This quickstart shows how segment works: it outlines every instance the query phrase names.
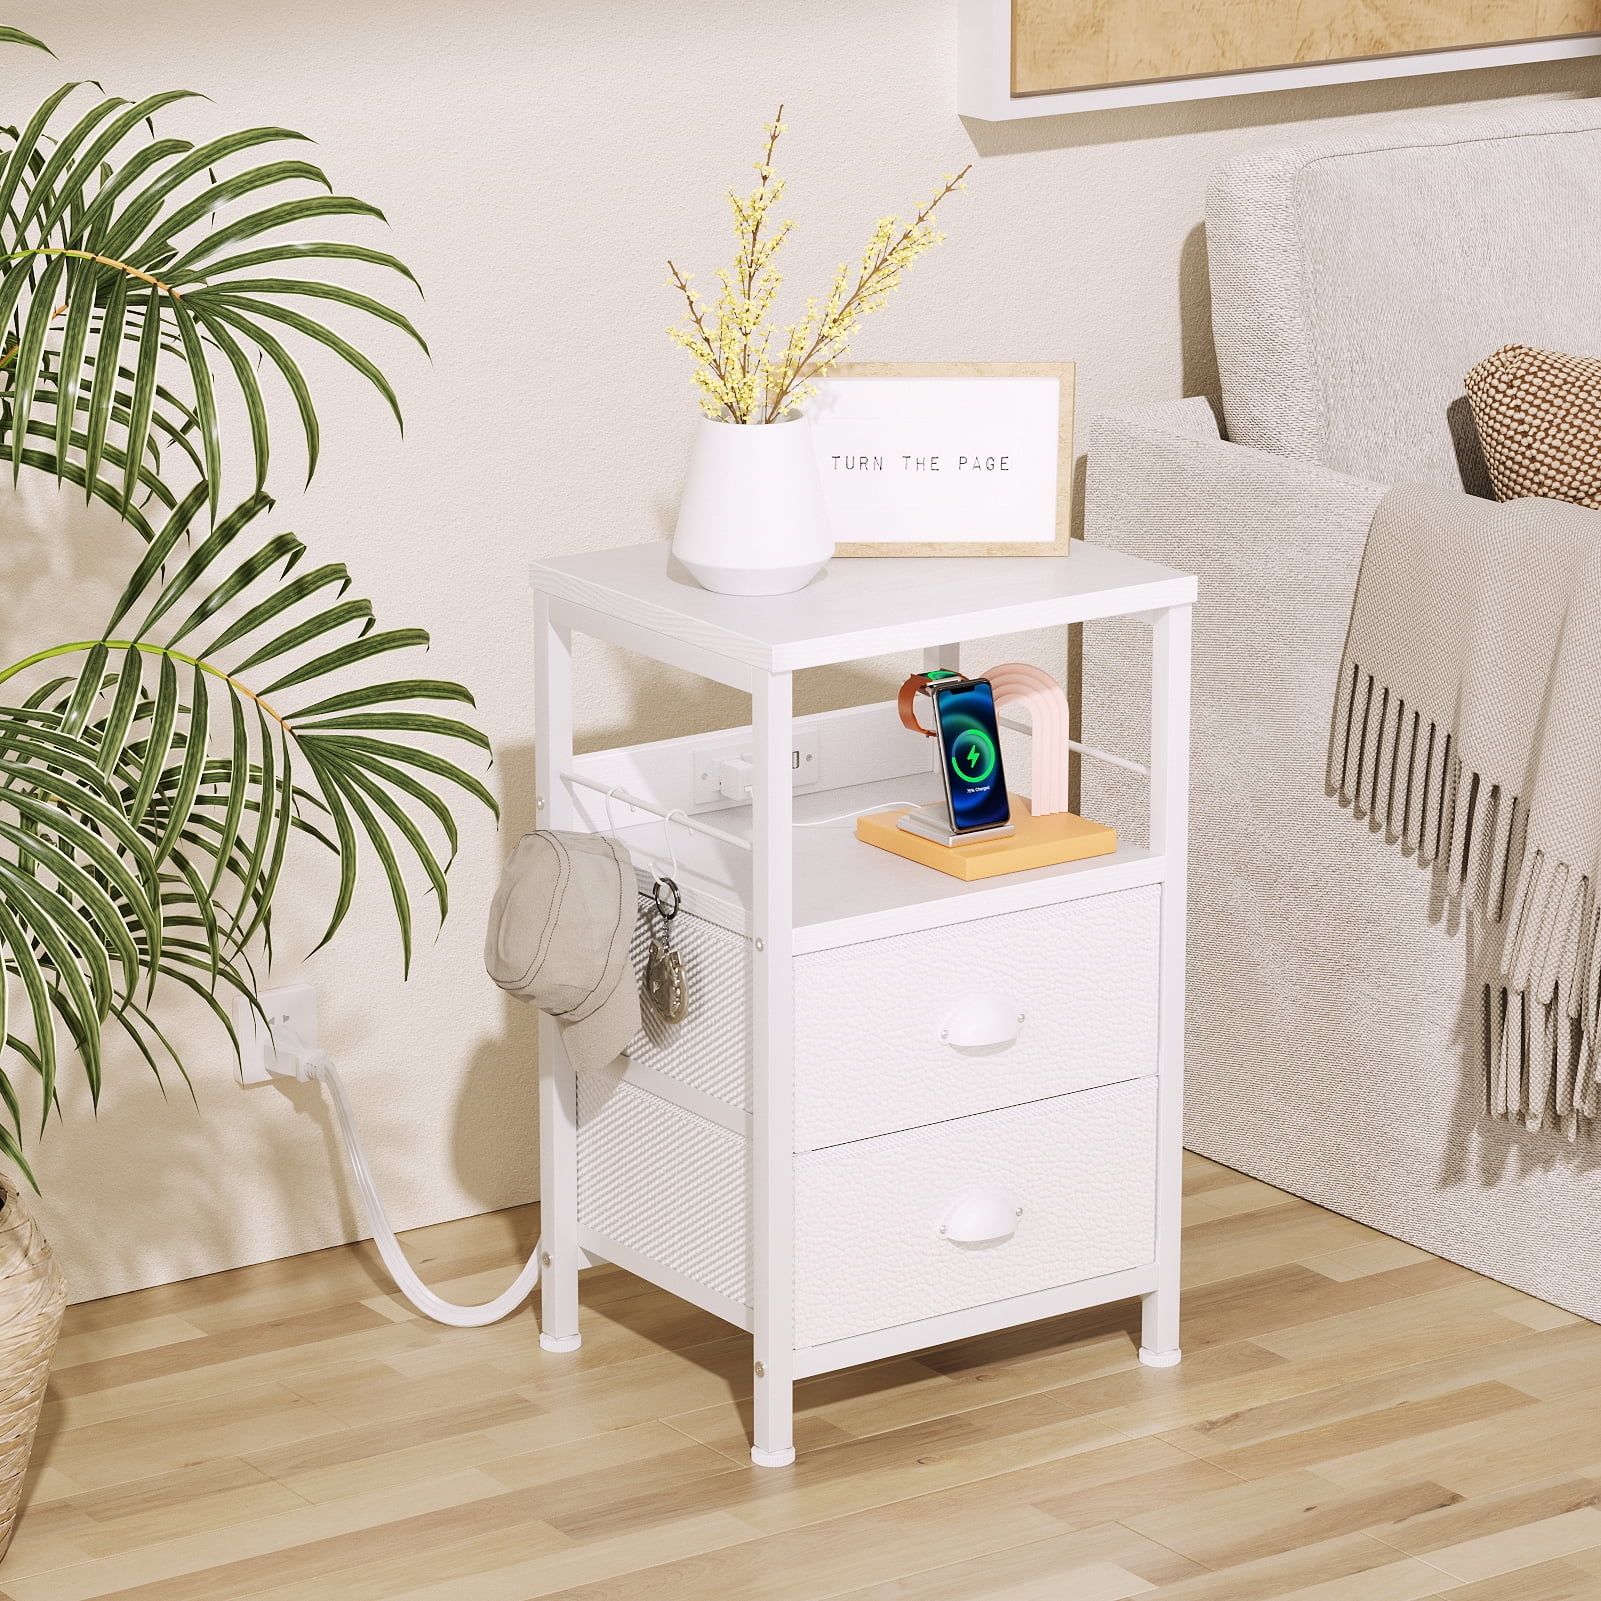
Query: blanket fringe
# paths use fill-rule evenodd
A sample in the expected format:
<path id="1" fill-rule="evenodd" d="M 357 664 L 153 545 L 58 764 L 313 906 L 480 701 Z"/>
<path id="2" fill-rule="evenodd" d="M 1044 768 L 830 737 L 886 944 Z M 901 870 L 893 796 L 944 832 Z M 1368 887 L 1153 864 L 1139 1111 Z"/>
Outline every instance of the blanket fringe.
<path id="1" fill-rule="evenodd" d="M 1467 895 L 1497 921 L 1507 914 L 1507 887 L 1521 858 L 1528 812 L 1521 799 L 1463 765 L 1452 732 L 1437 719 L 1427 718 L 1357 664 L 1348 666 L 1347 692 L 1340 697 L 1330 747 L 1329 786 L 1374 828 L 1413 851 L 1424 865 L 1440 864 L 1454 895 Z M 1535 893 L 1519 882 L 1518 896 Z"/>
<path id="2" fill-rule="evenodd" d="M 1542 1003 L 1525 991 L 1489 983 L 1483 987 L 1483 1041 L 1488 1113 L 1533 1130 L 1558 1129 L 1571 1141 L 1592 1132 L 1592 1122 L 1601 1112 L 1601 1087 L 1597 1078 L 1597 1056 L 1590 1037 L 1563 996 Z"/>
<path id="3" fill-rule="evenodd" d="M 1499 980 L 1484 987 L 1482 1029 L 1489 1112 L 1539 1128 L 1556 1125 L 1572 1140 L 1601 1110 L 1596 1051 L 1601 1042 L 1601 915 L 1588 874 L 1539 850 L 1526 851 L 1529 809 L 1526 800 L 1463 764 L 1452 732 L 1439 718 L 1427 717 L 1352 661 L 1338 697 L 1329 755 L 1328 785 L 1361 818 L 1444 875 L 1449 894 L 1477 907 L 1492 923 L 1505 926 Z"/>

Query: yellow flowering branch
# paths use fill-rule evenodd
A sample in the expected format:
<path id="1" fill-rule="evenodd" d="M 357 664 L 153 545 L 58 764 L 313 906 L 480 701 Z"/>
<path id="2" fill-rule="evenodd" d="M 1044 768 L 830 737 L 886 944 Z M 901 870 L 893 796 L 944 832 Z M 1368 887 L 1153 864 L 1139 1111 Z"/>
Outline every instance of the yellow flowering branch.
<path id="1" fill-rule="evenodd" d="M 784 130 L 782 103 L 774 119 L 768 126 L 768 143 L 757 169 L 759 180 L 757 191 L 743 208 L 735 194 L 729 196 L 736 223 L 736 268 L 739 274 L 741 300 L 740 313 L 741 341 L 740 362 L 742 376 L 748 380 L 754 371 L 765 380 L 767 347 L 771 329 L 766 316 L 781 279 L 770 264 L 793 224 L 786 220 L 764 250 L 760 238 L 768 210 L 781 198 L 786 184 L 781 178 L 774 181 L 773 156 L 777 141 Z M 752 338 L 759 327 L 762 336 L 753 362 Z"/>
<path id="2" fill-rule="evenodd" d="M 786 357 L 777 370 L 764 421 L 773 422 L 788 407 L 801 404 L 815 393 L 815 381 L 844 356 L 863 316 L 879 310 L 899 283 L 902 272 L 916 259 L 946 237 L 932 228 L 930 220 L 941 201 L 965 184 L 971 163 L 949 179 L 898 237 L 894 237 L 895 217 L 881 219 L 867 248 L 854 286 L 846 293 L 847 269 L 842 263 L 821 318 L 811 314 L 792 330 Z M 804 340 L 811 325 L 817 327 L 809 345 Z"/>
<path id="3" fill-rule="evenodd" d="M 773 336 L 772 310 L 782 278 L 773 263 L 794 225 L 788 219 L 766 233 L 767 215 L 783 196 L 786 183 L 774 173 L 773 156 L 784 127 L 782 106 L 767 127 L 767 145 L 756 169 L 759 184 L 746 197 L 730 191 L 736 246 L 733 265 L 719 274 L 720 292 L 713 315 L 697 297 L 689 279 L 670 260 L 671 286 L 684 296 L 690 324 L 668 329 L 669 336 L 692 356 L 702 408 L 708 416 L 738 423 L 771 423 L 813 396 L 817 380 L 844 355 L 863 317 L 882 308 L 912 262 L 943 239 L 930 222 L 939 203 L 964 184 L 970 165 L 950 178 L 904 229 L 896 216 L 881 217 L 864 251 L 853 282 L 848 265 L 840 265 L 823 305 L 810 297 L 799 320 L 785 328 L 777 363 L 769 357 Z"/>
<path id="4" fill-rule="evenodd" d="M 732 393 L 722 366 L 718 343 L 706 327 L 703 308 L 695 296 L 688 279 L 669 261 L 674 286 L 685 296 L 693 328 L 669 328 L 669 336 L 696 359 L 695 381 L 702 394 L 702 404 L 708 415 L 715 417 L 727 411 L 732 415 Z"/>

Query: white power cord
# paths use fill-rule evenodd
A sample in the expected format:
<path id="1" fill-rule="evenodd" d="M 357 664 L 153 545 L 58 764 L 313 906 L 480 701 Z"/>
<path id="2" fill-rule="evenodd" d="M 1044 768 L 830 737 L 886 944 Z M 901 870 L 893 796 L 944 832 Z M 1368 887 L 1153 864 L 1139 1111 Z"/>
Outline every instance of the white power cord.
<path id="1" fill-rule="evenodd" d="M 919 801 L 901 799 L 877 804 L 869 807 L 856 809 L 843 813 L 796 823 L 794 827 L 803 828 L 823 826 L 848 820 L 853 821 L 859 817 L 900 807 L 920 808 L 927 803 Z"/>
<path id="2" fill-rule="evenodd" d="M 423 1314 L 441 1324 L 458 1327 L 481 1327 L 498 1321 L 518 1309 L 536 1287 L 540 1275 L 542 1240 L 536 1244 L 529 1260 L 508 1289 L 494 1300 L 474 1305 L 462 1305 L 445 1300 L 424 1284 L 405 1256 L 383 1206 L 361 1142 L 348 1096 L 335 1064 L 323 1050 L 307 1047 L 292 1030 L 280 1029 L 281 1049 L 268 1053 L 267 1069 L 276 1075 L 323 1085 L 332 1106 L 341 1141 L 372 1235 L 384 1263 L 402 1294 Z"/>

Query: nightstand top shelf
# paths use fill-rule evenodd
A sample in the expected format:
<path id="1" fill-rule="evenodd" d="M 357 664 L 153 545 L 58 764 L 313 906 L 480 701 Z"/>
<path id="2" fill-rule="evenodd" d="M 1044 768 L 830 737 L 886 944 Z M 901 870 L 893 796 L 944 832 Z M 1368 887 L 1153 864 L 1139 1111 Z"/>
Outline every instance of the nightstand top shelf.
<path id="1" fill-rule="evenodd" d="M 1106 548 L 1076 541 L 1068 558 L 837 559 L 815 582 L 796 594 L 764 598 L 732 597 L 706 592 L 672 562 L 666 542 L 575 554 L 532 564 L 529 577 L 534 590 L 758 672 L 787 672 L 956 640 L 972 640 L 1193 603 L 1197 594 L 1195 577 Z"/>

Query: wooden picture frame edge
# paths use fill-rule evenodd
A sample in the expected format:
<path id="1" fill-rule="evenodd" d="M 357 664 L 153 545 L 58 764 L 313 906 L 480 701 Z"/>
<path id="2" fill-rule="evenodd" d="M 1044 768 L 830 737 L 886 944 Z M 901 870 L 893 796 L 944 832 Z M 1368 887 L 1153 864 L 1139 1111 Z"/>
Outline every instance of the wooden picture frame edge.
<path id="1" fill-rule="evenodd" d="M 853 362 L 836 365 L 823 378 L 930 378 L 1055 377 L 1060 383 L 1056 517 L 1056 537 L 1053 542 L 1013 541 L 839 542 L 834 556 L 850 559 L 923 558 L 990 556 L 1065 557 L 1070 554 L 1073 488 L 1073 454 L 1076 363 L 1068 362 Z"/>
<path id="2" fill-rule="evenodd" d="M 989 123 L 1061 115 L 1408 77 L 1601 55 L 1601 31 L 1553 36 L 1502 44 L 1461 45 L 1431 50 L 1405 50 L 1377 56 L 1353 56 L 1274 67 L 1248 68 L 1186 76 L 1147 78 L 1110 84 L 1013 94 L 1012 0 L 958 0 L 958 70 L 957 109 L 961 116 Z"/>

